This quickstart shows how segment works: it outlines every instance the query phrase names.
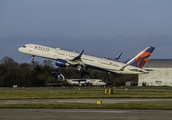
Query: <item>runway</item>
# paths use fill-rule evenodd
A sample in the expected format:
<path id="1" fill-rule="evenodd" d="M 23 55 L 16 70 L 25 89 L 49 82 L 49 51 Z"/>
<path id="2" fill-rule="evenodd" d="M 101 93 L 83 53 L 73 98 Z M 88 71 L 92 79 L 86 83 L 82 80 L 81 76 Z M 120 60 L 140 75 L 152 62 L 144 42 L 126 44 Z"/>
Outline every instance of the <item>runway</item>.
<path id="1" fill-rule="evenodd" d="M 82 120 L 97 120 L 95 119 L 104 120 L 139 120 L 150 120 L 148 119 L 155 120 L 171 120 L 172 116 L 172 111 L 160 110 L 110 110 L 90 109 L 92 110 L 88 109 L 0 109 L 0 120 L 43 120 Z"/>
<path id="2" fill-rule="evenodd" d="M 102 120 L 131 120 L 143 120 L 148 119 L 163 120 L 171 120 L 172 116 L 172 110 L 119 110 L 113 109 L 115 110 L 109 109 L 0 109 L 0 120 L 24 120 L 22 119 L 29 120 L 45 120 L 49 119 L 54 120 L 64 120 L 68 119 L 81 120 L 93 120 L 97 119 Z M 123 103 L 151 103 L 149 102 L 156 103 L 154 102 L 163 103 L 171 103 L 172 99 L 146 99 L 138 98 L 140 99 L 130 98 L 112 98 L 108 99 L 104 98 L 105 99 L 99 98 L 101 99 L 32 99 L 12 100 L 0 100 L 0 104 L 50 104 L 71 103 L 96 103 L 101 100 L 103 105 L 104 104 Z"/>
<path id="3" fill-rule="evenodd" d="M 105 98 L 101 98 L 97 99 L 27 99 L 11 100 L 0 100 L 0 104 L 49 104 L 66 103 L 95 103 L 96 105 L 97 101 L 102 101 L 102 104 L 106 104 L 121 103 L 144 103 L 142 102 L 147 103 L 171 103 L 172 101 L 172 99 L 149 99 L 145 98 L 147 99 L 139 98 L 107 98 L 109 99 Z"/>

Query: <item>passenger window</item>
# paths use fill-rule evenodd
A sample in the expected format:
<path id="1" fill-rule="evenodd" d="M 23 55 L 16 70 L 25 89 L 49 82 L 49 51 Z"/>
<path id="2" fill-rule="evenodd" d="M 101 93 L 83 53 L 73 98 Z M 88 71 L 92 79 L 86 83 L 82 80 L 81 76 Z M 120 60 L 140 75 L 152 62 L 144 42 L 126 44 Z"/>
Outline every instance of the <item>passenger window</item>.
<path id="1" fill-rule="evenodd" d="M 22 46 L 25 48 L 26 48 L 26 46 Z"/>

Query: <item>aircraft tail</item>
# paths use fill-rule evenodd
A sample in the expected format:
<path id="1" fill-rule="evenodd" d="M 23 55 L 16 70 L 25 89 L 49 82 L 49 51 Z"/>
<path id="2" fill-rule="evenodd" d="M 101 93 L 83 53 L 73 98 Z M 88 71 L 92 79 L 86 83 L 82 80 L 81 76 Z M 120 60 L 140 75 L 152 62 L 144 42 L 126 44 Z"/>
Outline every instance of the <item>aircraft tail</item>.
<path id="1" fill-rule="evenodd" d="M 55 73 L 58 79 L 61 80 L 65 80 L 65 78 L 61 72 L 58 72 L 54 71 L 51 73 Z"/>
<path id="2" fill-rule="evenodd" d="M 156 47 L 152 47 L 150 46 L 148 47 L 139 53 L 128 61 L 127 64 L 141 68 L 143 67 L 149 58 L 155 48 Z"/>

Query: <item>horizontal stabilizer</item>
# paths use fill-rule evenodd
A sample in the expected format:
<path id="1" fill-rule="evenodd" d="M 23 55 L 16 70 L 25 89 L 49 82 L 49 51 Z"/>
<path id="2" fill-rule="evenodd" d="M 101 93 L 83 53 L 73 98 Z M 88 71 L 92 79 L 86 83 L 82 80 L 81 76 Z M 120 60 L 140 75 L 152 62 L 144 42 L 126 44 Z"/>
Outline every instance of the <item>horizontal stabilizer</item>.
<path id="1" fill-rule="evenodd" d="M 150 69 L 145 69 L 143 70 L 150 71 L 155 71 Z"/>
<path id="2" fill-rule="evenodd" d="M 145 70 L 141 69 L 129 69 L 129 70 L 142 73 L 148 74 L 149 72 Z"/>

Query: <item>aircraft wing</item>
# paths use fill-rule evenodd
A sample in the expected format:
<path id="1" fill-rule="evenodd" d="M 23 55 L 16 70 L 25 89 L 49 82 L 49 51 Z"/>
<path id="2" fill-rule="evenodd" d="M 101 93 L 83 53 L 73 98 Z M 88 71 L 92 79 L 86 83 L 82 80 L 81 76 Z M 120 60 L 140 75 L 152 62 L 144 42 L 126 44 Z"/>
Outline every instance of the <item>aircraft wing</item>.
<path id="1" fill-rule="evenodd" d="M 123 52 L 119 53 L 119 55 L 114 59 L 117 60 L 121 57 L 122 53 Z"/>
<path id="2" fill-rule="evenodd" d="M 82 50 L 79 55 L 70 60 L 66 60 L 69 64 L 74 65 L 80 65 L 84 67 L 86 67 L 85 63 L 81 60 L 81 57 L 84 51 L 85 50 Z"/>

